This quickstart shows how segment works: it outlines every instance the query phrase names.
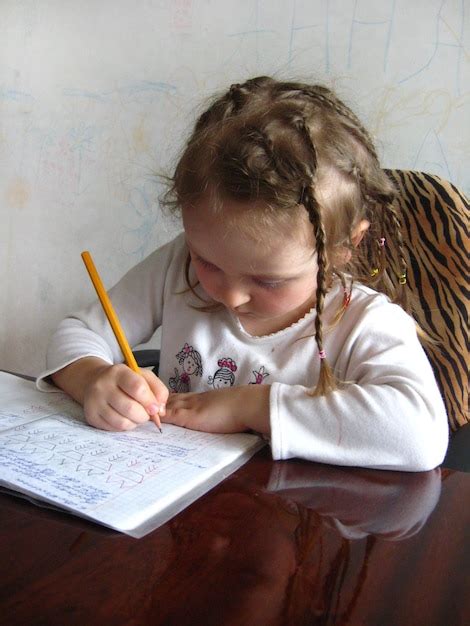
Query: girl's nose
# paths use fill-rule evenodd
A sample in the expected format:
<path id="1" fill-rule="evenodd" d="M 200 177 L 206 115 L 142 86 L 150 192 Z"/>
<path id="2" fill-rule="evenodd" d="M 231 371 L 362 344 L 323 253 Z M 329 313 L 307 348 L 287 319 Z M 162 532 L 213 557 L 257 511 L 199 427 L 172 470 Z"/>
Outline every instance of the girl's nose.
<path id="1" fill-rule="evenodd" d="M 242 306 L 250 301 L 250 296 L 248 292 L 240 286 L 232 285 L 226 285 L 220 289 L 219 294 L 218 300 L 225 306 L 230 309 L 234 310 Z"/>

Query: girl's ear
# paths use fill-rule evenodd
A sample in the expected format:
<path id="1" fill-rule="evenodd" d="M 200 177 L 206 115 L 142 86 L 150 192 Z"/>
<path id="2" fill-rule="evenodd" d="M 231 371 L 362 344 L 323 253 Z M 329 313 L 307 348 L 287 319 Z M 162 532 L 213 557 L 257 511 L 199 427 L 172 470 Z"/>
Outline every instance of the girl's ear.
<path id="1" fill-rule="evenodd" d="M 353 229 L 351 233 L 351 244 L 355 247 L 359 246 L 360 243 L 370 226 L 370 222 L 364 219 L 359 222 Z M 335 251 L 334 261 L 333 265 L 340 268 L 347 264 L 352 258 L 351 246 L 343 246 Z"/>
<path id="2" fill-rule="evenodd" d="M 352 231 L 351 236 L 351 243 L 356 247 L 359 245 L 370 226 L 370 222 L 364 219 L 357 224 Z"/>

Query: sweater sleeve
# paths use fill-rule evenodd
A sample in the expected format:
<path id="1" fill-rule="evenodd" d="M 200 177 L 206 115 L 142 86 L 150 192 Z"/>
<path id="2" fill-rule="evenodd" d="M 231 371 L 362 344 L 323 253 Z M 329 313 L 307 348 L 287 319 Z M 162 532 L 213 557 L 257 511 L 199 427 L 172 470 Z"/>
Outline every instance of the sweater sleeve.
<path id="1" fill-rule="evenodd" d="M 417 337 L 414 321 L 397 306 L 389 304 L 384 307 L 370 307 L 351 332 L 334 365 L 334 369 L 343 382 L 338 389 L 325 396 L 312 397 L 305 386 L 276 383 L 272 385 L 270 396 L 271 445 L 274 460 L 296 457 L 332 464 L 396 470 L 419 471 L 432 469 L 443 461 L 448 441 L 448 428 L 446 412 L 430 365 Z"/>
<path id="2" fill-rule="evenodd" d="M 162 322 L 164 292 L 167 285 L 177 279 L 174 275 L 181 266 L 175 259 L 183 254 L 183 240 L 180 236 L 171 242 L 158 249 L 133 268 L 109 291 L 109 295 L 131 347 L 148 341 Z M 100 303 L 97 298 L 93 304 L 64 319 L 59 325 L 49 342 L 46 361 L 46 369 L 37 379 L 38 389 L 50 391 L 56 389 L 46 381 L 48 376 L 81 358 L 92 356 L 98 357 L 111 364 L 123 361 L 122 353 Z"/>

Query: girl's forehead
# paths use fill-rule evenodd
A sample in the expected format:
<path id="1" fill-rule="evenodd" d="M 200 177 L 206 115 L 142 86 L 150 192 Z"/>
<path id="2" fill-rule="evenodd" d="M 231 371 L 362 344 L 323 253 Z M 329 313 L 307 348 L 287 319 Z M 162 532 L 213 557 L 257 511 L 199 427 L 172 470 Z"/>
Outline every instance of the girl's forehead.
<path id="1" fill-rule="evenodd" d="M 183 221 L 186 232 L 191 231 L 196 235 L 200 232 L 216 231 L 225 239 L 231 238 L 234 234 L 238 234 L 245 239 L 255 242 L 262 241 L 268 246 L 275 245 L 278 240 L 285 240 L 290 238 L 309 247 L 314 245 L 313 230 L 304 206 L 298 205 L 288 209 L 278 209 L 261 201 L 242 201 L 229 199 L 215 202 L 209 198 L 204 197 L 195 203 L 182 209 Z"/>
<path id="2" fill-rule="evenodd" d="M 235 206 L 226 205 L 214 211 L 202 204 L 183 208 L 183 222 L 186 234 L 186 239 L 190 250 L 210 262 L 229 271 L 266 274 L 295 272 L 298 266 L 308 263 L 314 255 L 314 245 L 312 229 L 305 212 L 297 211 L 290 221 L 289 218 L 279 221 L 269 216 L 265 219 L 259 216 L 254 218 L 255 207 L 246 205 L 245 212 L 240 202 Z"/>

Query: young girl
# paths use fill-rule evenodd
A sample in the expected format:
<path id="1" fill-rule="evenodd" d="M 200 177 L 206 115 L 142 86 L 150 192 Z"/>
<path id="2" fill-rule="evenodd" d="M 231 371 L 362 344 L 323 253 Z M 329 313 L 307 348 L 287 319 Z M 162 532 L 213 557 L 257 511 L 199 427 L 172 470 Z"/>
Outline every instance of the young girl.
<path id="1" fill-rule="evenodd" d="M 447 447 L 447 417 L 433 374 L 419 341 L 414 321 L 398 304 L 406 305 L 406 269 L 393 186 L 381 168 L 371 139 L 356 116 L 329 90 L 321 86 L 284 82 L 262 77 L 233 85 L 201 115 L 178 163 L 165 202 L 181 211 L 185 232 L 133 268 L 109 293 L 132 346 L 147 341 L 159 326 L 163 327 L 159 378 L 146 370 L 141 377 L 122 364 L 121 353 L 98 302 L 63 321 L 51 340 L 46 371 L 37 384 L 46 389 L 46 376 L 83 405 L 88 424 L 107 430 L 130 430 L 158 413 L 164 421 L 198 430 L 229 433 L 253 429 L 269 438 L 274 459 L 297 457 L 328 463 L 405 470 L 427 470 L 441 463 Z"/>

